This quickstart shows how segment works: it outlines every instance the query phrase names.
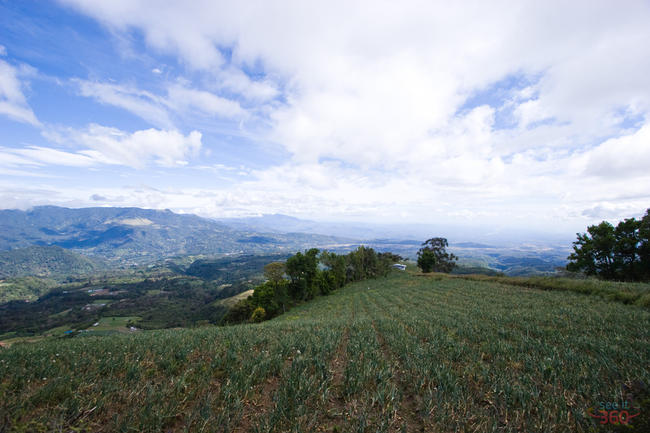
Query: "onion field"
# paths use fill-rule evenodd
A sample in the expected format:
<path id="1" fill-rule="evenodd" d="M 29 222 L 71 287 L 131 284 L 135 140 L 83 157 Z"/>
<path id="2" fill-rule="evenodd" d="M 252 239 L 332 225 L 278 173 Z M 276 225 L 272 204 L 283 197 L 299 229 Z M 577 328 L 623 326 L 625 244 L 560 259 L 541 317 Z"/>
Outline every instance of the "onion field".
<path id="1" fill-rule="evenodd" d="M 299 306 L 273 320 L 259 324 L 156 331 L 101 337 L 79 337 L 19 345 L 0 350 L 0 431 L 293 432 L 596 432 L 622 428 L 626 431 L 645 431 L 648 421 L 648 387 L 650 383 L 650 309 L 566 291 L 546 291 L 493 282 L 393 272 L 389 277 L 358 282 Z M 638 414 L 627 426 L 603 425 L 593 415 L 601 402 L 621 402 L 633 393 Z"/>

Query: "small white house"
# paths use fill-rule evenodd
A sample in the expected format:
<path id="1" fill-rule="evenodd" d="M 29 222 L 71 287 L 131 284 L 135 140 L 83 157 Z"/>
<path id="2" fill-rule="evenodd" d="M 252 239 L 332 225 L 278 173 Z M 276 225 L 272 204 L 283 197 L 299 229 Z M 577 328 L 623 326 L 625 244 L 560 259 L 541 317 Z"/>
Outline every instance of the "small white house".
<path id="1" fill-rule="evenodd" d="M 392 267 L 398 269 L 402 271 L 405 271 L 406 269 L 406 265 L 402 264 L 401 264 L 395 263 L 397 264 L 393 264 Z"/>

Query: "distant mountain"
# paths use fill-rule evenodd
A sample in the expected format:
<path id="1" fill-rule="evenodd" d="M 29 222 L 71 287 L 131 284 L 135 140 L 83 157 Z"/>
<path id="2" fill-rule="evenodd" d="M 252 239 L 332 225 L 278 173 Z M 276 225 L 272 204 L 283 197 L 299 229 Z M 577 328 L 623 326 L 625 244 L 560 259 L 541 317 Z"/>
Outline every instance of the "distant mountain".
<path id="1" fill-rule="evenodd" d="M 396 223 L 348 222 L 323 222 L 301 219 L 281 214 L 264 214 L 259 216 L 240 218 L 223 218 L 214 220 L 236 229 L 282 233 L 307 233 L 327 235 L 379 243 L 397 243 L 394 241 L 416 241 L 421 243 L 430 238 L 439 236 L 447 238 L 450 244 L 464 248 L 489 248 L 516 247 L 528 242 L 550 244 L 571 244 L 574 234 L 558 236 L 531 229 L 474 225 L 457 224 L 444 224 L 433 220 L 429 222 L 413 223 L 406 222 Z"/>
<path id="2" fill-rule="evenodd" d="M 243 227 L 235 228 L 216 221 L 192 215 L 174 213 L 168 210 L 163 211 L 137 208 L 117 208 L 107 207 L 74 209 L 51 206 L 40 206 L 27 211 L 13 210 L 0 210 L 0 250 L 10 250 L 32 246 L 58 246 L 88 255 L 92 255 L 112 260 L 121 260 L 125 263 L 145 263 L 171 256 L 197 254 L 211 255 L 230 253 L 257 253 L 273 251 L 294 251 L 308 247 L 328 247 L 340 243 L 341 239 L 330 236 L 307 234 L 263 233 Z"/>
<path id="3" fill-rule="evenodd" d="M 101 269 L 103 266 L 97 261 L 57 246 L 31 246 L 31 247 L 15 249 L 10 251 L 4 251 L 0 252 L 0 279 L 28 276 L 49 277 L 59 275 L 73 275 L 84 274 Z"/>
<path id="4" fill-rule="evenodd" d="M 452 243 L 449 245 L 453 247 L 466 248 L 477 248 L 482 249 L 493 248 L 497 248 L 494 246 L 472 242 L 459 242 L 457 243 Z"/>
<path id="5" fill-rule="evenodd" d="M 301 219 L 281 214 L 265 214 L 260 216 L 239 218 L 223 218 L 215 220 L 236 229 L 282 233 L 306 233 L 326 235 L 355 239 L 368 239 L 376 237 L 380 233 L 367 226 L 356 225 L 352 224 L 319 222 Z"/>

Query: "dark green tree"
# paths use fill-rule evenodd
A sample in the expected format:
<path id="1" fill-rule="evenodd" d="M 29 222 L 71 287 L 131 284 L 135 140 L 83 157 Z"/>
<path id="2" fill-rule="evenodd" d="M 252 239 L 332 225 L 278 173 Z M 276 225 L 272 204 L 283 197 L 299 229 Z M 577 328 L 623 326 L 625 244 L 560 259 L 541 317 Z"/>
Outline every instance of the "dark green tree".
<path id="1" fill-rule="evenodd" d="M 222 322 L 227 324 L 232 323 L 241 323 L 249 320 L 254 309 L 255 308 L 250 299 L 242 299 L 229 309 L 226 315 L 223 317 Z"/>
<path id="2" fill-rule="evenodd" d="M 313 283 L 318 271 L 318 257 L 319 249 L 313 248 L 303 254 L 299 252 L 289 258 L 286 263 L 286 272 L 290 279 L 289 293 L 293 299 L 311 299 L 316 291 Z"/>
<path id="3" fill-rule="evenodd" d="M 446 238 L 436 237 L 427 240 L 422 244 L 422 248 L 418 251 L 418 258 L 417 263 L 424 273 L 433 272 L 443 272 L 447 273 L 452 271 L 456 264 L 458 257 L 453 254 L 447 252 L 448 242 Z"/>
<path id="4" fill-rule="evenodd" d="M 650 281 L 650 209 L 647 209 L 646 213 L 639 223 L 638 235 L 639 239 L 638 253 L 639 259 L 639 279 L 645 281 Z"/>
<path id="5" fill-rule="evenodd" d="M 639 247 L 640 244 L 639 231 L 640 222 L 632 218 L 620 222 L 616 227 L 614 231 L 615 242 L 614 249 L 614 270 L 617 279 L 639 279 L 640 266 Z M 624 278 L 627 274 L 628 278 Z"/>
<path id="6" fill-rule="evenodd" d="M 274 300 L 281 308 L 283 313 L 286 311 L 286 307 L 290 300 L 289 297 L 288 288 L 289 282 L 284 278 L 285 270 L 285 263 L 281 262 L 271 262 L 264 266 L 264 274 L 268 281 L 274 289 Z M 267 313 L 270 311 L 265 307 Z"/>
<path id="7" fill-rule="evenodd" d="M 436 264 L 436 257 L 434 253 L 429 249 L 425 248 L 421 248 L 418 252 L 418 256 L 417 263 L 420 268 L 421 268 L 422 272 L 427 273 L 433 272 L 433 269 Z"/>
<path id="8" fill-rule="evenodd" d="M 375 278 L 380 274 L 378 257 L 373 248 L 363 246 L 359 246 L 358 248 L 347 255 L 348 269 L 348 279 L 352 281 L 358 281 L 369 278 Z"/>
<path id="9" fill-rule="evenodd" d="M 643 218 L 639 220 L 632 218 L 620 221 L 616 227 L 606 221 L 587 227 L 587 233 L 577 233 L 577 240 L 572 243 L 574 251 L 568 258 L 567 270 L 575 272 L 582 272 L 587 275 L 592 275 L 611 280 L 650 280 L 650 246 L 648 241 L 650 233 L 650 208 Z"/>
<path id="10" fill-rule="evenodd" d="M 346 284 L 346 257 L 343 255 L 338 255 L 332 252 L 323 251 L 320 256 L 320 262 L 327 267 L 328 277 L 334 290 L 342 287 Z"/>
<path id="11" fill-rule="evenodd" d="M 578 271 L 582 270 L 586 275 L 598 275 L 606 279 L 614 279 L 616 275 L 615 253 L 616 239 L 614 226 L 608 222 L 604 221 L 599 224 L 588 227 L 587 233 L 577 234 L 577 239 L 573 244 L 574 251 L 568 258 L 570 262 L 566 268 L 571 271 Z"/>
<path id="12" fill-rule="evenodd" d="M 268 281 L 256 287 L 252 296 L 251 303 L 257 307 L 262 307 L 265 311 L 266 316 L 271 317 L 275 316 L 280 310 L 280 305 L 277 301 L 275 286 L 272 282 Z"/>

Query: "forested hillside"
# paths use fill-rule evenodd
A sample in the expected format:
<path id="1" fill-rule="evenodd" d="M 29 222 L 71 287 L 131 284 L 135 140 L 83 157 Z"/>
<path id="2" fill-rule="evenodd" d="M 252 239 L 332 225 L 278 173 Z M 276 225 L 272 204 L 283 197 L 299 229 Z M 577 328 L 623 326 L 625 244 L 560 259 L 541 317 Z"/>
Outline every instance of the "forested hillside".
<path id="1" fill-rule="evenodd" d="M 102 261 L 92 259 L 57 246 L 34 246 L 16 249 L 9 251 L 0 251 L 0 279 L 15 277 L 30 276 L 47 277 L 55 275 L 60 276 L 70 276 L 84 274 L 106 268 Z"/>

